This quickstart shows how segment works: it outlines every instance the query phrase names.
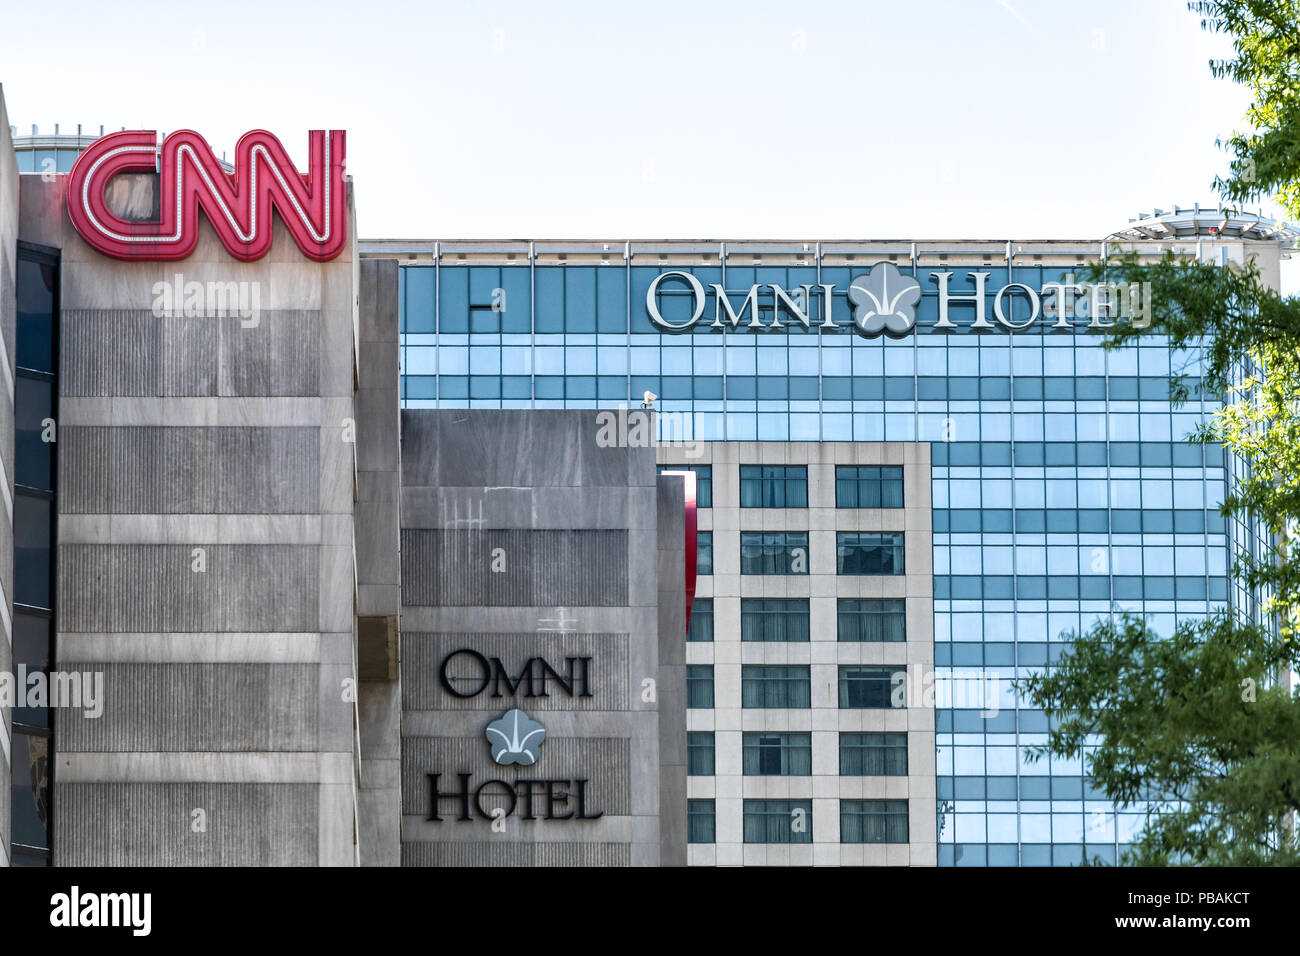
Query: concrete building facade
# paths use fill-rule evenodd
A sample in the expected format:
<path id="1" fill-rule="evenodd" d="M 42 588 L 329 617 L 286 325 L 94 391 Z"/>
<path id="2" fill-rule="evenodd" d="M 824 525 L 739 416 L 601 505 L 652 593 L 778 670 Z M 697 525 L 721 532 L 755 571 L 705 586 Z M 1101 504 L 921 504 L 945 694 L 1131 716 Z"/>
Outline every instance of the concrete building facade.
<path id="1" fill-rule="evenodd" d="M 685 621 L 682 477 L 657 476 L 650 444 L 602 446 L 595 412 L 451 411 L 414 410 L 402 413 L 402 861 L 404 865 L 653 865 L 685 862 L 684 821 L 685 762 L 681 715 Z M 486 721 L 518 707 L 546 728 L 536 762 L 501 766 L 483 740 Z"/>
<path id="2" fill-rule="evenodd" d="M 351 252 L 325 265 L 301 258 L 285 234 L 262 262 L 236 263 L 210 232 L 184 263 L 119 263 L 87 247 L 63 214 L 65 178 L 22 177 L 20 235 L 60 254 L 57 581 L 55 658 L 63 669 L 102 674 L 108 701 L 99 718 L 72 707 L 57 714 L 51 847 L 54 865 L 349 864 L 356 862 L 357 776 L 355 610 L 354 490 L 357 482 L 356 421 L 357 258 Z M 158 301 L 179 275 L 182 284 L 239 283 L 259 291 L 257 315 L 189 315 Z"/>
<path id="3" fill-rule="evenodd" d="M 688 738 L 696 748 L 712 748 L 713 771 L 693 766 L 687 791 L 698 818 L 714 808 L 715 841 L 690 844 L 691 865 L 934 865 L 936 859 L 934 701 L 908 699 L 911 687 L 901 676 L 923 677 L 934 672 L 933 613 L 928 445 L 912 443 L 700 442 L 698 457 L 685 458 L 683 447 L 665 446 L 657 450 L 661 465 L 707 468 L 711 481 L 710 507 L 701 509 L 700 532 L 711 545 L 711 574 L 700 575 L 696 611 L 711 615 L 711 639 L 687 642 L 687 666 L 709 670 L 713 681 L 713 707 L 687 709 Z M 844 509 L 837 502 L 837 473 L 861 467 L 901 470 L 901 496 L 887 508 Z M 806 507 L 764 507 L 741 493 L 742 468 L 806 469 Z M 903 539 L 902 573 L 856 573 L 845 565 L 842 543 L 848 535 L 900 533 Z M 808 803 L 807 842 L 754 842 L 756 807 L 770 801 Z M 796 559 L 760 574 L 745 561 L 749 537 L 776 532 L 807 536 L 806 573 Z M 766 667 L 807 669 L 809 696 L 775 707 L 744 688 Z M 901 842 L 855 842 L 840 824 L 868 800 L 871 808 L 905 815 Z M 838 624 L 865 606 L 881 609 L 898 604 L 905 620 L 890 640 L 849 640 Z M 890 692 L 901 686 L 901 701 L 861 701 L 845 699 L 852 674 L 884 668 Z M 887 767 L 852 766 L 865 748 L 883 754 L 885 741 L 905 752 Z M 771 748 L 784 749 L 787 734 L 811 748 L 808 759 L 764 759 Z M 797 623 L 783 635 L 763 626 L 776 613 Z"/>

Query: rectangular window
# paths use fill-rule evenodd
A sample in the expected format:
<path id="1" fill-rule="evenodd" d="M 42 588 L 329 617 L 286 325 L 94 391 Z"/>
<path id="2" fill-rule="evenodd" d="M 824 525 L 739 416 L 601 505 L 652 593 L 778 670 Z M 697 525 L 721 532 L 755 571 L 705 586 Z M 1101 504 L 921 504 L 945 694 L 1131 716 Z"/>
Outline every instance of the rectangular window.
<path id="1" fill-rule="evenodd" d="M 741 508 L 807 508 L 807 466 L 761 465 L 741 465 L 740 470 Z"/>
<path id="2" fill-rule="evenodd" d="M 790 844 L 812 842 L 812 806 L 810 800 L 777 800 L 747 799 L 743 802 L 743 838 L 745 843 Z"/>
<path id="3" fill-rule="evenodd" d="M 15 336 L 11 361 L 15 361 L 13 417 L 15 431 L 12 506 L 14 603 L 12 665 L 15 671 L 26 665 L 29 674 L 54 670 L 55 555 L 57 511 L 55 496 L 56 446 L 44 440 L 44 423 L 58 419 L 57 353 L 60 271 L 58 252 L 18 241 Z M 21 866 L 49 866 L 51 842 L 52 769 L 55 753 L 49 709 L 43 706 L 13 708 L 10 741 L 12 780 L 7 781 L 12 863 Z"/>
<path id="4" fill-rule="evenodd" d="M 698 531 L 697 536 L 697 575 L 713 575 L 713 543 L 711 531 Z"/>
<path id="5" fill-rule="evenodd" d="M 12 657 L 13 671 L 16 675 L 20 667 L 25 666 L 29 676 L 39 672 L 45 675 L 48 682 L 53 650 L 53 643 L 51 631 L 52 617 L 49 611 L 20 607 L 16 608 L 13 623 L 13 644 Z M 25 695 L 11 711 L 13 724 L 33 728 L 50 728 L 50 708 L 45 706 L 23 706 Z"/>
<path id="6" fill-rule="evenodd" d="M 714 707 L 713 669 L 712 665 L 687 665 L 686 673 L 687 695 L 687 708 L 708 709 Z"/>
<path id="7" fill-rule="evenodd" d="M 688 843 L 712 844 L 716 842 L 715 831 L 715 801 L 711 799 L 689 799 L 687 811 L 688 819 Z"/>
<path id="8" fill-rule="evenodd" d="M 15 391 L 14 404 L 16 420 L 15 425 L 15 485 L 53 492 L 54 460 L 54 443 L 47 432 L 46 422 L 54 421 L 54 379 L 37 377 L 37 373 L 24 370 L 14 380 Z"/>
<path id="9" fill-rule="evenodd" d="M 715 742 L 713 732 L 688 732 L 687 749 L 687 775 L 704 776 L 713 776 L 715 772 Z"/>
<path id="10" fill-rule="evenodd" d="M 45 373 L 52 376 L 55 372 L 54 361 L 54 338 L 57 327 L 59 272 L 58 259 L 40 254 L 32 255 L 21 248 L 17 268 L 16 297 L 17 310 L 16 329 L 16 367 Z"/>
<path id="11" fill-rule="evenodd" d="M 757 642 L 807 642 L 810 638 L 810 615 L 808 599 L 742 599 L 741 606 L 742 641 Z"/>
<path id="12" fill-rule="evenodd" d="M 741 574 L 769 575 L 808 574 L 808 532 L 742 532 L 740 536 L 741 544 Z"/>
<path id="13" fill-rule="evenodd" d="M 742 763 L 743 775 L 807 776 L 811 774 L 811 733 L 782 733 L 748 732 L 743 734 Z"/>
<path id="14" fill-rule="evenodd" d="M 709 598 L 696 598 L 692 604 L 690 615 L 690 623 L 687 636 L 687 642 L 712 642 L 714 638 L 714 627 L 713 600 Z"/>
<path id="15" fill-rule="evenodd" d="M 469 308 L 469 328 L 471 333 L 480 334 L 500 333 L 502 313 L 500 309 L 495 307 L 490 304 L 480 305 L 471 304 Z"/>
<path id="16" fill-rule="evenodd" d="M 810 707 L 810 667 L 805 665 L 743 665 L 742 670 L 742 708 L 787 708 L 802 709 Z"/>
<path id="17" fill-rule="evenodd" d="M 836 508 L 903 508 L 903 466 L 836 466 Z"/>
<path id="18" fill-rule="evenodd" d="M 52 496 L 33 493 L 20 493 L 15 495 L 13 505 L 14 575 L 14 602 L 39 608 L 53 609 L 51 586 L 53 579 L 51 564 L 55 515 Z"/>
<path id="19" fill-rule="evenodd" d="M 841 843 L 908 843 L 908 800 L 840 800 Z"/>
<path id="20" fill-rule="evenodd" d="M 896 685 L 898 690 L 899 706 L 905 706 L 905 689 L 906 667 L 901 666 L 840 666 L 839 671 L 839 708 L 844 709 L 882 709 L 894 707 L 893 696 Z"/>
<path id="21" fill-rule="evenodd" d="M 902 532 L 880 533 L 841 532 L 837 534 L 837 573 L 843 575 L 900 575 L 904 573 L 904 536 Z"/>
<path id="22" fill-rule="evenodd" d="M 838 641 L 843 642 L 902 642 L 906 641 L 905 604 L 904 599 L 839 599 L 838 604 Z"/>
<path id="23" fill-rule="evenodd" d="M 696 502 L 697 508 L 712 508 L 712 496 L 711 465 L 685 465 L 663 464 L 658 466 L 658 473 L 681 471 L 693 471 L 696 476 Z"/>
<path id="24" fill-rule="evenodd" d="M 907 735 L 903 733 L 840 733 L 839 738 L 839 754 L 840 774 L 844 776 L 907 776 Z"/>
<path id="25" fill-rule="evenodd" d="M 28 848 L 32 856 L 43 858 L 36 865 L 49 865 L 44 859 L 50 845 L 50 755 L 51 738 L 48 730 L 27 731 L 15 728 L 12 738 L 11 825 L 11 838 L 14 849 Z"/>

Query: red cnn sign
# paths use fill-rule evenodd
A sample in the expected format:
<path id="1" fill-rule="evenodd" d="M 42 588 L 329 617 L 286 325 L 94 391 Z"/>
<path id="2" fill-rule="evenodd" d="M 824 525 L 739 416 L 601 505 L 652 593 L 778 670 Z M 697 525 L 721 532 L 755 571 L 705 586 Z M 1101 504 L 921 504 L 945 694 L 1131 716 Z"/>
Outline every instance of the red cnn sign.
<path id="1" fill-rule="evenodd" d="M 191 130 L 171 132 L 159 147 L 155 131 L 125 131 L 102 136 L 79 156 L 70 174 L 66 201 L 70 218 L 81 238 L 102 254 L 122 260 L 174 261 L 191 255 L 198 240 L 198 212 L 201 207 L 225 248 L 238 260 L 253 261 L 263 257 L 271 248 L 273 207 L 305 257 L 324 262 L 335 258 L 344 248 L 346 237 L 346 207 L 344 187 L 345 131 L 311 131 L 308 175 L 299 174 L 277 137 L 263 130 L 250 131 L 240 138 L 235 151 L 235 173 L 227 174 L 204 139 Z M 105 200 L 105 188 L 115 174 L 159 172 L 161 219 L 156 222 L 127 221 L 111 213 Z"/>

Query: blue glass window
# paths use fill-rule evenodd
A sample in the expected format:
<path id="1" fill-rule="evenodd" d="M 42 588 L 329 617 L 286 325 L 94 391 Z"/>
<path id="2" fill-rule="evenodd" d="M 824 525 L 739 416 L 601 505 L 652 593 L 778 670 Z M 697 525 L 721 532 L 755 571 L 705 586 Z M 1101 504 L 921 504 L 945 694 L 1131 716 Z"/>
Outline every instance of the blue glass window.
<path id="1" fill-rule="evenodd" d="M 658 473 L 677 471 L 693 471 L 696 476 L 696 499 L 697 508 L 712 508 L 712 470 L 710 465 L 686 465 L 666 464 L 658 466 Z"/>
<path id="2" fill-rule="evenodd" d="M 850 733 L 840 732 L 839 737 L 839 773 L 845 776 L 907 776 L 907 733 Z"/>
<path id="3" fill-rule="evenodd" d="M 711 531 L 697 531 L 697 566 L 696 571 L 697 575 L 713 575 L 713 544 Z"/>
<path id="4" fill-rule="evenodd" d="M 807 642 L 810 638 L 810 611 L 808 599 L 759 598 L 744 598 L 741 602 L 741 640 L 749 642 Z"/>
<path id="5" fill-rule="evenodd" d="M 715 772 L 715 741 L 713 732 L 687 732 L 687 776 L 712 776 Z"/>
<path id="6" fill-rule="evenodd" d="M 906 626 L 905 599 L 842 599 L 838 601 L 838 641 L 843 642 L 904 642 L 906 638 Z"/>
<path id="7" fill-rule="evenodd" d="M 896 575 L 904 573 L 904 533 L 876 533 L 838 532 L 837 537 L 837 573 L 843 575 Z"/>
<path id="8" fill-rule="evenodd" d="M 812 842 L 812 804 L 810 800 L 777 800 L 745 799 L 743 803 L 743 839 L 746 844 L 799 844 Z"/>
<path id="9" fill-rule="evenodd" d="M 745 732 L 742 741 L 742 771 L 744 775 L 807 776 L 812 774 L 812 754 L 810 733 Z"/>
<path id="10" fill-rule="evenodd" d="M 839 708 L 844 709 L 882 709 L 905 705 L 904 694 L 906 666 L 839 666 Z M 893 700 L 897 691 L 898 704 Z"/>
<path id="11" fill-rule="evenodd" d="M 741 551 L 740 570 L 741 575 L 780 575 L 808 573 L 808 536 L 806 532 L 740 532 Z"/>
<path id="12" fill-rule="evenodd" d="M 427 268 L 405 268 L 401 269 L 403 302 L 402 307 L 402 332 L 407 333 L 427 334 L 435 332 L 435 307 L 434 303 L 435 283 L 435 269 Z"/>
<path id="13" fill-rule="evenodd" d="M 742 665 L 742 708 L 763 708 L 805 709 L 810 707 L 810 668 L 805 665 Z"/>
<path id="14" fill-rule="evenodd" d="M 906 844 L 908 840 L 908 800 L 853 800 L 840 801 L 841 843 L 881 843 Z"/>
<path id="15" fill-rule="evenodd" d="M 687 642 L 712 642 L 714 638 L 714 623 L 713 598 L 697 598 L 692 603 L 687 638 Z"/>
<path id="16" fill-rule="evenodd" d="M 444 268 L 439 270 L 438 281 L 438 331 L 443 334 L 464 334 L 469 332 L 468 270 L 463 268 Z"/>
<path id="17" fill-rule="evenodd" d="M 741 465 L 740 470 L 740 485 L 741 507 L 790 508 L 807 508 L 807 466 Z"/>
<path id="18" fill-rule="evenodd" d="M 901 466 L 836 466 L 836 508 L 903 508 L 903 470 Z"/>
<path id="19" fill-rule="evenodd" d="M 691 708 L 708 709 L 714 707 L 714 696 L 713 669 L 712 665 L 687 665 L 686 672 L 687 707 Z"/>
<path id="20" fill-rule="evenodd" d="M 695 844 L 711 844 L 715 842 L 715 801 L 711 799 L 697 799 L 693 798 L 688 800 L 688 843 Z"/>

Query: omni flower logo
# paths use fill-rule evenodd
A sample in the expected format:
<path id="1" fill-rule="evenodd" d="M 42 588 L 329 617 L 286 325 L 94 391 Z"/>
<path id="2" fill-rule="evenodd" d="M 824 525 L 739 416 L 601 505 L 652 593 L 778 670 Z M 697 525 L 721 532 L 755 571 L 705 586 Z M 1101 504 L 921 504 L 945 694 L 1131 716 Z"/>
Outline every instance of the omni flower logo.
<path id="1" fill-rule="evenodd" d="M 517 764 L 530 766 L 538 760 L 540 746 L 546 736 L 546 731 L 542 724 L 530 718 L 523 710 L 516 708 L 504 713 L 501 718 L 490 723 L 486 729 L 486 735 L 491 747 L 493 761 L 501 765 Z"/>
<path id="2" fill-rule="evenodd" d="M 912 331 L 916 321 L 915 309 L 922 295 L 919 282 L 914 277 L 903 275 L 894 263 L 882 262 L 872 267 L 867 274 L 853 279 L 847 294 L 849 302 L 854 306 L 853 321 L 858 332 L 869 339 L 882 333 L 899 339 Z"/>

